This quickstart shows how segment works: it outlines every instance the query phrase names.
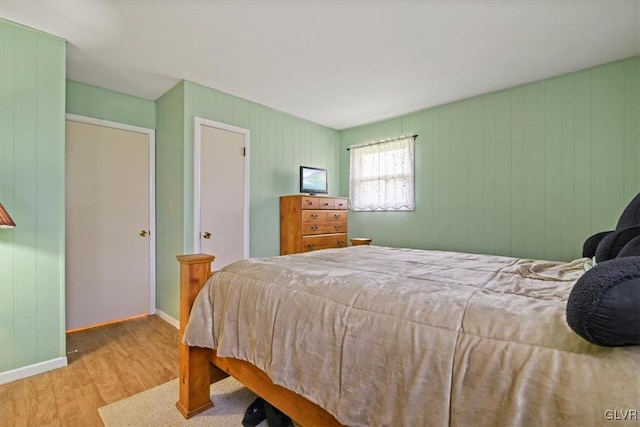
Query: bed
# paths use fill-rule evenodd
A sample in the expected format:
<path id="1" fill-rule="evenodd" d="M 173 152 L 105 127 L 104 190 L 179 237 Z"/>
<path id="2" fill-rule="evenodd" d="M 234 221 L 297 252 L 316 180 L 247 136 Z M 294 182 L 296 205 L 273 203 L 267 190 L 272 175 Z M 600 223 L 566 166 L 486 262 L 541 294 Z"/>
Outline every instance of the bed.
<path id="1" fill-rule="evenodd" d="M 640 346 L 607 348 L 592 345 L 572 332 L 565 320 L 566 301 L 575 281 L 583 274 L 586 258 L 564 263 L 495 256 L 368 246 L 359 246 L 278 257 L 249 259 L 231 265 L 209 278 L 211 257 L 199 255 L 181 257 L 181 361 L 179 410 L 189 417 L 213 405 L 209 399 L 209 383 L 230 374 L 302 425 L 410 426 L 515 425 L 601 425 L 623 414 L 633 420 L 633 411 L 640 410 Z"/>

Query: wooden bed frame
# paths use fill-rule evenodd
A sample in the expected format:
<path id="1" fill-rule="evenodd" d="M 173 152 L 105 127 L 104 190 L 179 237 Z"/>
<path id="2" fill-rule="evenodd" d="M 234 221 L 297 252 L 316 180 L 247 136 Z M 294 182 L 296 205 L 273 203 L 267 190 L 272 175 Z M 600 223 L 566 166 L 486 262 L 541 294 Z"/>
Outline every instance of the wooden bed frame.
<path id="1" fill-rule="evenodd" d="M 175 405 L 186 419 L 214 406 L 210 398 L 210 384 L 230 376 L 234 377 L 248 388 L 289 416 L 295 422 L 304 426 L 338 426 L 342 425 L 333 416 L 316 404 L 289 390 L 273 383 L 263 371 L 248 362 L 228 357 L 218 357 L 215 350 L 201 347 L 191 347 L 180 342 L 179 399 Z M 211 274 L 211 267 L 214 257 L 207 254 L 177 255 L 180 266 L 180 340 L 183 335 L 195 297 Z"/>

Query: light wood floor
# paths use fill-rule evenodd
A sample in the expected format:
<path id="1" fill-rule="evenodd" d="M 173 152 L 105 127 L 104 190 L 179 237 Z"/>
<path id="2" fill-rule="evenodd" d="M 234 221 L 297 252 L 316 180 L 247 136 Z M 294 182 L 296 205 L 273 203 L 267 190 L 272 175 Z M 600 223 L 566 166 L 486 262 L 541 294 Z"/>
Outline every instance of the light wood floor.
<path id="1" fill-rule="evenodd" d="M 68 358 L 69 366 L 60 369 L 0 386 L 0 426 L 102 426 L 98 408 L 151 388 L 178 377 L 178 330 L 154 315 L 147 317 L 73 333 L 67 335 L 67 353 L 77 349 L 78 353 L 69 353 Z"/>

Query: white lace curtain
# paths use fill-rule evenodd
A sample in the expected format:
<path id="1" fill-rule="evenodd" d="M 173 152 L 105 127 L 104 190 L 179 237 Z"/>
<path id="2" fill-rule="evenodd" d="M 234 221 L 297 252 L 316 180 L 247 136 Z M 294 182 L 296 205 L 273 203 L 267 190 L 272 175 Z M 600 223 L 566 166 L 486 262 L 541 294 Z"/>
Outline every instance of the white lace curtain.
<path id="1" fill-rule="evenodd" d="M 383 142 L 367 145 L 350 147 L 349 201 L 351 209 L 357 211 L 382 211 L 415 210 L 414 183 L 414 136 L 410 136 Z"/>

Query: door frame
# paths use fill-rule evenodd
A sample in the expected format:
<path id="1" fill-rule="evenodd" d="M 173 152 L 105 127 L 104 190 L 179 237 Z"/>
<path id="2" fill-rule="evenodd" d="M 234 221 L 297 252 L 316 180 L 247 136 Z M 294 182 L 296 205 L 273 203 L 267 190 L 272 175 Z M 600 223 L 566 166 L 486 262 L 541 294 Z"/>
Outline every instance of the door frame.
<path id="1" fill-rule="evenodd" d="M 201 228 L 200 200 L 201 190 L 200 182 L 201 172 L 200 168 L 201 160 L 201 126 L 205 126 L 227 131 L 243 135 L 243 143 L 245 148 L 244 165 L 244 234 L 243 255 L 245 259 L 249 258 L 250 238 L 249 193 L 249 181 L 250 131 L 251 130 L 195 116 L 194 119 L 194 147 L 193 176 L 194 199 L 193 200 L 193 228 L 194 232 L 193 249 L 194 253 L 201 253 L 201 244 L 200 240 Z"/>
<path id="2" fill-rule="evenodd" d="M 133 132 L 148 135 L 149 171 L 149 177 L 148 181 L 149 189 L 149 229 L 150 233 L 149 238 L 149 314 L 156 314 L 156 259 L 155 218 L 156 214 L 155 199 L 155 130 L 146 128 L 79 115 L 66 113 L 65 120 Z M 65 137 L 65 146 L 66 144 L 66 135 Z"/>

